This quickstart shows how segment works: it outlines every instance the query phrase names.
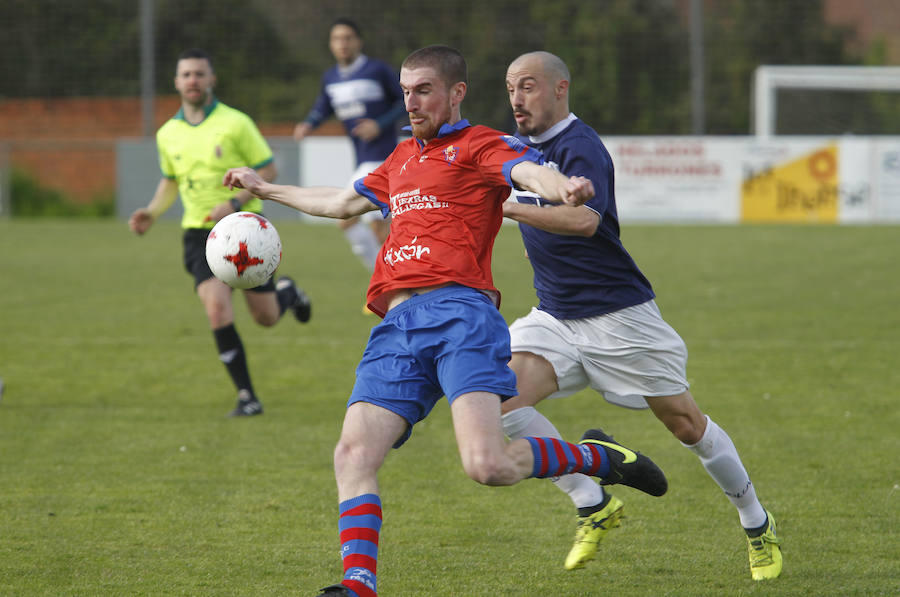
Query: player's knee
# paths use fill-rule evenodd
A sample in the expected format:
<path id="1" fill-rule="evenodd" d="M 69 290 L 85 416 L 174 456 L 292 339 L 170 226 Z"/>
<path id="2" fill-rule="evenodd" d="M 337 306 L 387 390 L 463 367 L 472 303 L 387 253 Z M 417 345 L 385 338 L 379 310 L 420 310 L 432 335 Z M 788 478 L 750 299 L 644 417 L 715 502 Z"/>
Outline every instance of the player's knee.
<path id="1" fill-rule="evenodd" d="M 698 431 L 688 420 L 682 420 L 680 419 L 675 426 L 670 427 L 672 434 L 682 443 L 690 445 L 697 443 L 702 437 L 702 431 Z"/>
<path id="2" fill-rule="evenodd" d="M 343 439 L 338 442 L 335 448 L 333 458 L 335 474 L 340 479 L 342 475 L 357 476 L 370 473 L 376 470 L 380 465 L 380 463 L 373 462 L 368 449 L 360 443 L 347 441 Z"/>
<path id="3" fill-rule="evenodd" d="M 679 413 L 675 414 L 671 414 L 663 419 L 663 422 L 672 434 L 682 443 L 688 445 L 693 445 L 700 441 L 705 430 L 706 421 L 705 417 L 694 417 L 687 413 Z"/>
<path id="4" fill-rule="evenodd" d="M 471 479 L 481 484 L 491 486 L 510 485 L 510 480 L 509 467 L 500 459 L 492 455 L 482 453 L 472 455 L 463 461 L 464 470 Z"/>
<path id="5" fill-rule="evenodd" d="M 263 311 L 256 311 L 252 313 L 254 321 L 261 326 L 268 327 L 274 326 L 280 320 L 280 316 L 277 312 Z"/>
<path id="6" fill-rule="evenodd" d="M 342 440 L 338 442 L 335 448 L 333 458 L 335 471 L 338 473 L 345 471 L 354 459 L 354 450 L 350 444 Z"/>
<path id="7" fill-rule="evenodd" d="M 656 416 L 677 439 L 683 443 L 689 445 L 697 443 L 702 437 L 706 427 L 706 417 L 695 402 L 689 391 L 675 396 L 657 397 L 648 397 L 647 400 Z"/>
<path id="8" fill-rule="evenodd" d="M 232 322 L 231 311 L 228 305 L 218 303 L 206 304 L 206 312 L 208 320 L 212 329 L 218 329 Z"/>

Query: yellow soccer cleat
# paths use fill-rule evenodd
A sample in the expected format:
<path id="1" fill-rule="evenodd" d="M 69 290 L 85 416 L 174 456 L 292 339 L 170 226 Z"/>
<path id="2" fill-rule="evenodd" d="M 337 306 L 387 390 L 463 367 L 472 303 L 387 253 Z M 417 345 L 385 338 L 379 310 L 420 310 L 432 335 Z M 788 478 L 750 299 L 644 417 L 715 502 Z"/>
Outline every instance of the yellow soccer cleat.
<path id="1" fill-rule="evenodd" d="M 757 537 L 748 537 L 748 546 L 751 574 L 753 579 L 758 581 L 777 578 L 781 573 L 783 562 L 780 545 L 781 541 L 776 535 L 776 523 L 770 512 L 766 510 L 768 522 L 765 532 Z"/>
<path id="2" fill-rule="evenodd" d="M 614 496 L 608 494 L 609 500 L 606 506 L 600 510 L 587 516 L 579 517 L 576 532 L 574 544 L 565 561 L 565 569 L 572 570 L 583 567 L 585 563 L 595 558 L 599 543 L 603 540 L 609 529 L 619 527 L 624 505 L 622 501 Z"/>

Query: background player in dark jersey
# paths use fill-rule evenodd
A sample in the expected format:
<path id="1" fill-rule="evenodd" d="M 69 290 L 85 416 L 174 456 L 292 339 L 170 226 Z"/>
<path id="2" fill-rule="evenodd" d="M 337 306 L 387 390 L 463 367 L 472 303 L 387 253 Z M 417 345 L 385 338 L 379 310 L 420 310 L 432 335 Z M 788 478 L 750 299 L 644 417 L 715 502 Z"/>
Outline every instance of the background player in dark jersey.
<path id="1" fill-rule="evenodd" d="M 660 316 L 651 286 L 622 245 L 615 202 L 613 163 L 597 133 L 568 110 L 569 69 L 558 57 L 542 51 L 521 55 L 507 69 L 506 84 L 521 140 L 543 152 L 547 164 L 570 176 L 584 176 L 592 181 L 597 194 L 582 206 L 551 206 L 537 194 L 521 192 L 504 206 L 504 214 L 518 222 L 533 271 L 539 306 L 510 326 L 513 356 L 510 365 L 517 375 L 518 396 L 503 403 L 503 427 L 510 438 L 537 435 L 560 436 L 556 428 L 532 406 L 547 397 L 568 396 L 590 385 L 611 403 L 632 408 L 650 408 L 675 437 L 699 457 L 703 466 L 737 508 L 742 526 L 747 530 L 752 577 L 758 580 L 779 576 L 782 563 L 774 521 L 760 503 L 748 475 L 729 436 L 696 406 L 685 379 L 687 351 L 681 338 Z M 580 513 L 576 541 L 564 565 L 576 569 L 592 558 L 607 529 L 618 525 L 623 503 L 584 475 L 563 475 L 556 484 L 570 495 Z"/>
<path id="2" fill-rule="evenodd" d="M 357 372 L 334 459 L 338 491 L 344 580 L 323 590 L 322 595 L 372 597 L 377 594 L 375 569 L 382 515 L 377 473 L 392 446 L 397 448 L 408 438 L 415 423 L 425 418 L 442 395 L 447 395 L 463 469 L 473 480 L 488 485 L 510 485 L 529 477 L 548 477 L 573 470 L 636 486 L 656 496 L 666 491 L 665 477 L 651 461 L 611 442 L 598 430 L 578 445 L 555 439 L 529 437 L 507 443 L 501 430 L 500 401 L 516 391 L 514 377 L 509 369 L 509 332 L 498 310 L 499 293 L 493 286 L 490 264 L 493 243 L 502 221 L 502 205 L 513 183 L 553 199 L 580 204 L 594 194 L 587 179 L 566 176 L 538 165 L 542 157 L 511 136 L 463 120 L 459 109 L 467 90 L 466 64 L 459 52 L 445 46 L 430 46 L 412 53 L 402 64 L 400 80 L 414 138 L 401 142 L 377 170 L 355 183 L 354 189 L 292 187 L 269 184 L 249 167 L 230 171 L 223 182 L 250 190 L 253 195 L 288 205 L 314 215 L 344 218 L 378 208 L 393 215 L 391 230 L 375 268 L 368 294 L 369 306 L 385 319 L 373 329 Z"/>
<path id="3" fill-rule="evenodd" d="M 262 406 L 253 388 L 242 342 L 235 327 L 231 288 L 212 274 L 205 257 L 206 240 L 210 230 L 221 217 L 242 210 L 260 213 L 263 204 L 244 190 L 233 194 L 219 184 L 227 169 L 240 165 L 252 165 L 268 181 L 276 177 L 272 151 L 249 116 L 217 101 L 213 94 L 216 79 L 210 58 L 203 50 L 184 51 L 177 62 L 175 86 L 182 98 L 182 106 L 178 113 L 161 127 L 157 134 L 157 146 L 162 177 L 148 206 L 137 210 L 130 216 L 129 226 L 137 235 L 143 235 L 180 195 L 184 208 L 182 220 L 185 268 L 194 277 L 196 293 L 202 302 L 222 361 L 238 391 L 237 405 L 229 416 L 248 416 L 262 414 Z M 286 310 L 291 309 L 298 320 L 305 322 L 310 318 L 310 300 L 289 278 L 283 277 L 276 283 L 271 279 L 261 286 L 244 292 L 249 309 L 255 321 L 261 325 L 272 327 Z"/>
<path id="4" fill-rule="evenodd" d="M 397 143 L 397 121 L 406 116 L 396 70 L 383 62 L 362 54 L 363 40 L 357 23 L 345 18 L 335 20 L 329 30 L 329 47 L 337 63 L 323 74 L 320 93 L 305 120 L 295 126 L 294 139 L 300 141 L 333 114 L 343 123 L 354 150 L 356 169 L 351 181 L 363 177 L 377 167 L 393 150 Z M 389 222 L 377 212 L 369 212 L 359 217 L 340 221 L 340 225 L 354 253 L 371 273 L 374 268 L 374 261 L 389 231 Z"/>

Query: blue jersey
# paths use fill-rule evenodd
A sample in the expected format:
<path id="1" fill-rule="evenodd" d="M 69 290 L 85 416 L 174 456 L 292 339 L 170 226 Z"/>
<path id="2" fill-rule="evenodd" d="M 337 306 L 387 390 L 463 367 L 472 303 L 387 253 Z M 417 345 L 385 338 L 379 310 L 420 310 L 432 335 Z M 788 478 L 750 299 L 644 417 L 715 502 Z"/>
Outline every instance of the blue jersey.
<path id="1" fill-rule="evenodd" d="M 596 195 L 584 205 L 601 215 L 600 225 L 591 237 L 555 234 L 520 223 L 520 229 L 534 274 L 534 285 L 540 302 L 538 308 L 560 319 L 574 319 L 600 315 L 645 302 L 655 297 L 650 284 L 621 243 L 614 191 L 614 170 L 611 158 L 597 133 L 572 114 L 538 137 L 517 136 L 524 142 L 543 152 L 547 166 L 556 168 L 567 176 L 583 176 L 592 180 Z M 549 206 L 536 194 L 516 190 L 517 202 Z"/>
<path id="2" fill-rule="evenodd" d="M 398 74 L 384 62 L 360 55 L 354 63 L 344 69 L 336 65 L 325 72 L 322 78 L 320 92 L 312 109 L 305 120 L 315 128 L 333 114 L 342 122 L 354 146 L 357 164 L 369 161 L 381 162 L 392 152 L 397 143 L 397 120 L 406 113 Z M 362 118 L 375 119 L 381 127 L 381 134 L 374 140 L 365 142 L 349 133 Z"/>

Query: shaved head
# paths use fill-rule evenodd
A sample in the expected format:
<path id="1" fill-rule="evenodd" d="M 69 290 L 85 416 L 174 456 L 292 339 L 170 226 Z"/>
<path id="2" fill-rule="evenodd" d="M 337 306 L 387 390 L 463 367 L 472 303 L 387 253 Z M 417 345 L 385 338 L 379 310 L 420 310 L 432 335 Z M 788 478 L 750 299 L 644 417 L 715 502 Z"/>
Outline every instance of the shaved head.
<path id="1" fill-rule="evenodd" d="M 564 61 L 554 54 L 544 51 L 537 51 L 526 53 L 521 55 L 512 62 L 510 66 L 511 71 L 514 67 L 518 67 L 525 63 L 529 63 L 537 66 L 546 77 L 556 82 L 560 80 L 571 81 L 570 73 Z"/>

